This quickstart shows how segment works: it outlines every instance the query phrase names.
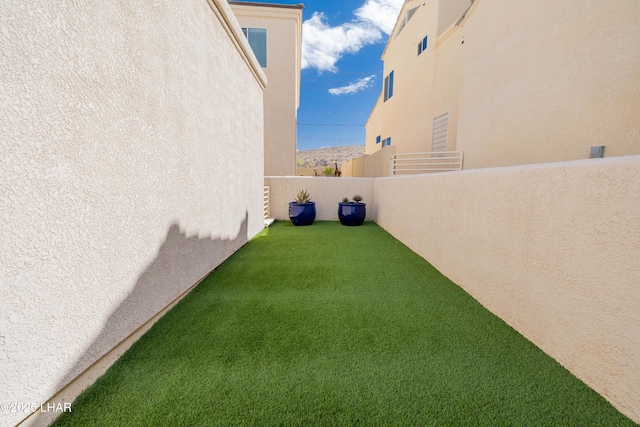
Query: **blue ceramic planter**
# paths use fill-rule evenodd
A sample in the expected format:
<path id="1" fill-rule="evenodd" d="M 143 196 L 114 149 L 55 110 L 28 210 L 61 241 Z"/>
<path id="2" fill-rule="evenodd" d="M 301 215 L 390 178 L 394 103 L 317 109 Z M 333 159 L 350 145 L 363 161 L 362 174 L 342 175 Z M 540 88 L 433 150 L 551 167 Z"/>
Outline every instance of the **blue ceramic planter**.
<path id="1" fill-rule="evenodd" d="M 316 215 L 316 211 L 315 202 L 310 202 L 302 204 L 295 202 L 289 202 L 289 215 L 290 219 L 294 225 L 299 226 L 303 226 L 310 225 L 314 222 Z"/>
<path id="2" fill-rule="evenodd" d="M 338 213 L 339 219 L 342 224 L 348 226 L 357 226 L 361 225 L 364 221 L 366 216 L 366 203 L 348 203 L 340 202 L 339 204 Z"/>

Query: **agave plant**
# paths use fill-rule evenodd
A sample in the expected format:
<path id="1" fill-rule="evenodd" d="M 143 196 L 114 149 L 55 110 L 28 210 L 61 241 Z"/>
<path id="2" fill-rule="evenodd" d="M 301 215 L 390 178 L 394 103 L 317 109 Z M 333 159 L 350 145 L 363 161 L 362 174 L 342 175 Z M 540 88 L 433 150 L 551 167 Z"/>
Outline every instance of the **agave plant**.
<path id="1" fill-rule="evenodd" d="M 315 202 L 311 201 L 311 195 L 305 190 L 300 190 L 295 197 L 294 201 L 289 203 L 289 217 L 294 225 L 301 226 L 311 225 L 315 219 L 316 215 L 316 211 Z"/>
<path id="2" fill-rule="evenodd" d="M 305 190 L 300 190 L 295 197 L 295 201 L 300 204 L 305 204 L 311 201 L 311 197 L 309 193 Z"/>
<path id="3" fill-rule="evenodd" d="M 366 203 L 362 203 L 363 197 L 360 195 L 353 196 L 351 202 L 346 196 L 338 206 L 338 218 L 343 225 L 350 226 L 355 226 L 362 225 L 366 217 Z"/>

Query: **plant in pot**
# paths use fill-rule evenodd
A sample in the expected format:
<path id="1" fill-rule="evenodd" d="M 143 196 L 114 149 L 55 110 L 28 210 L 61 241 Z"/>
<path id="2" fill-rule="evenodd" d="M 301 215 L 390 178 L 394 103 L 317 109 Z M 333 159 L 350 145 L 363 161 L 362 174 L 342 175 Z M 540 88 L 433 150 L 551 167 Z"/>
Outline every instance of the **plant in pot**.
<path id="1" fill-rule="evenodd" d="M 310 225 L 314 222 L 316 215 L 316 211 L 315 202 L 312 202 L 310 194 L 305 190 L 300 190 L 295 197 L 293 202 L 289 202 L 289 217 L 293 224 L 297 226 L 303 226 Z"/>
<path id="2" fill-rule="evenodd" d="M 362 224 L 366 216 L 366 203 L 362 203 L 363 198 L 359 195 L 355 195 L 352 199 L 354 201 L 349 201 L 346 197 L 339 203 L 338 214 L 341 224 L 348 226 L 358 226 Z"/>

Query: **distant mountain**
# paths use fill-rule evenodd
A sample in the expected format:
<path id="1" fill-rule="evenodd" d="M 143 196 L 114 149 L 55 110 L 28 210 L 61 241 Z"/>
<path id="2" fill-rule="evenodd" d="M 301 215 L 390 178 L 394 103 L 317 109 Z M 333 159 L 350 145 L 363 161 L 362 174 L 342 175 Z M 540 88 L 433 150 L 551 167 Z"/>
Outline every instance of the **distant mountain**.
<path id="1" fill-rule="evenodd" d="M 330 147 L 308 150 L 297 151 L 296 155 L 299 165 L 298 167 L 306 167 L 310 168 L 315 167 L 329 166 L 333 167 L 336 162 L 339 166 L 345 161 L 353 158 L 362 157 L 365 153 L 365 146 L 338 146 L 336 147 Z"/>

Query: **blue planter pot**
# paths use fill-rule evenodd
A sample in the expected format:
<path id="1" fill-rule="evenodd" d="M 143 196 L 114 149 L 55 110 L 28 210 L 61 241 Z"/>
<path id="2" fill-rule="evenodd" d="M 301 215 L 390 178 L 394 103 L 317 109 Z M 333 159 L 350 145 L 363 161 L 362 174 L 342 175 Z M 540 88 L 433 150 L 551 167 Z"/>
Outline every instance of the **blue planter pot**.
<path id="1" fill-rule="evenodd" d="M 316 215 L 316 211 L 315 202 L 309 202 L 305 204 L 301 204 L 296 202 L 289 202 L 289 217 L 293 224 L 297 226 L 303 226 L 310 225 L 314 222 Z"/>
<path id="2" fill-rule="evenodd" d="M 349 203 L 339 202 L 338 214 L 340 221 L 343 225 L 350 226 L 357 226 L 361 225 L 364 221 L 366 216 L 366 203 Z"/>

